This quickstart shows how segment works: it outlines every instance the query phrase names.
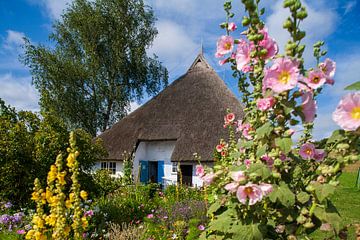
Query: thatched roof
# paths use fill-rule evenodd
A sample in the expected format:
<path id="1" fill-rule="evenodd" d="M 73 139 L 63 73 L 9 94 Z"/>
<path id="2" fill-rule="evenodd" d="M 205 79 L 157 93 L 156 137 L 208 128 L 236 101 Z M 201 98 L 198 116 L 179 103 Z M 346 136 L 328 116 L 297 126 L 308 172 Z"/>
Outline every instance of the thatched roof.
<path id="1" fill-rule="evenodd" d="M 141 141 L 168 140 L 176 140 L 176 144 L 171 161 L 185 161 L 194 160 L 193 153 L 198 153 L 204 161 L 211 161 L 214 147 L 216 146 L 221 138 L 228 139 L 228 132 L 223 128 L 224 120 L 224 116 L 228 108 L 234 112 L 238 118 L 243 116 L 242 107 L 239 101 L 215 72 L 206 61 L 202 54 L 199 54 L 192 65 L 186 73 L 167 87 L 155 97 L 121 120 L 111 128 L 100 135 L 109 153 L 108 159 L 120 160 L 124 151 L 132 151 L 137 144 Z"/>

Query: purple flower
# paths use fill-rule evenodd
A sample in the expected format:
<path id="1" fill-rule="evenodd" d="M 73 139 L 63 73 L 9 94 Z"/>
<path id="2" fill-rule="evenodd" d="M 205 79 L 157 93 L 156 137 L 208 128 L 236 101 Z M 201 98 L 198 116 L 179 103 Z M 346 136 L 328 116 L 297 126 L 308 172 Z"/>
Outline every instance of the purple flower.
<path id="1" fill-rule="evenodd" d="M 8 222 L 10 221 L 10 216 L 6 214 L 4 214 L 0 216 L 0 223 L 5 225 L 9 223 Z"/>
<path id="2" fill-rule="evenodd" d="M 7 209 L 11 208 L 13 205 L 11 202 L 8 202 L 4 204 L 4 207 Z"/>
<path id="3" fill-rule="evenodd" d="M 94 215 L 94 214 L 93 210 L 89 210 L 85 212 L 84 216 L 86 217 L 90 216 L 90 217 Z"/>
<path id="4" fill-rule="evenodd" d="M 28 225 L 25 225 L 24 229 L 25 227 L 25 231 L 26 229 L 27 231 L 32 229 L 32 226 L 30 224 L 26 224 Z"/>
<path id="5" fill-rule="evenodd" d="M 201 224 L 198 226 L 198 228 L 200 231 L 204 231 L 205 230 L 205 226 Z"/>
<path id="6" fill-rule="evenodd" d="M 22 229 L 19 230 L 18 229 L 16 233 L 22 235 L 26 233 L 26 231 Z"/>

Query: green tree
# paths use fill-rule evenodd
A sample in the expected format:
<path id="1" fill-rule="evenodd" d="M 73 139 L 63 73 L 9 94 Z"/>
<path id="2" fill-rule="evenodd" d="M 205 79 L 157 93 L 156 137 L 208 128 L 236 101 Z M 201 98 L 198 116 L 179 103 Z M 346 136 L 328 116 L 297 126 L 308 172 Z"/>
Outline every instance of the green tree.
<path id="1" fill-rule="evenodd" d="M 21 205 L 28 203 L 31 195 L 34 179 L 39 178 L 45 183 L 48 170 L 59 152 L 65 154 L 68 147 L 68 138 L 69 132 L 63 122 L 59 119 L 51 115 L 40 116 L 34 113 L 27 111 L 21 111 L 17 112 L 0 99 L 0 173 L 0 199 L 11 201 Z M 95 162 L 101 157 L 106 156 L 106 152 L 100 140 L 94 141 L 90 134 L 79 128 L 74 131 L 76 138 L 77 144 L 81 153 L 78 159 L 81 170 L 80 179 L 86 189 L 93 193 L 92 184 L 88 181 L 92 179 L 88 174 L 91 170 Z"/>
<path id="2" fill-rule="evenodd" d="M 27 41 L 24 46 L 25 52 L 21 59 L 30 69 L 35 87 L 39 90 L 41 96 L 40 105 L 42 110 L 54 114 L 63 120 L 71 128 L 81 127 L 95 136 L 98 131 L 104 131 L 118 120 L 125 116 L 131 101 L 139 100 L 145 92 L 150 95 L 157 94 L 163 86 L 167 84 L 168 74 L 155 55 L 149 58 L 146 51 L 151 45 L 157 33 L 154 23 L 155 19 L 152 9 L 144 4 L 143 0 L 97 0 L 93 1 L 81 0 L 75 0 L 64 13 L 59 21 L 54 22 L 54 30 L 50 37 L 54 44 L 54 48 L 50 48 L 43 45 L 36 46 Z"/>

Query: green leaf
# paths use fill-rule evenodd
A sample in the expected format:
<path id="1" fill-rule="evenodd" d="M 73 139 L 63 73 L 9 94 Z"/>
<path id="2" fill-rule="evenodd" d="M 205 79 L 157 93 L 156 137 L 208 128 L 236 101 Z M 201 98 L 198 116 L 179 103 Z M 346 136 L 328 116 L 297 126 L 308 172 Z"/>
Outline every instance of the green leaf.
<path id="1" fill-rule="evenodd" d="M 253 145 L 253 141 L 242 141 L 238 143 L 238 144 L 239 149 L 241 147 L 247 149 L 252 147 Z"/>
<path id="2" fill-rule="evenodd" d="M 285 154 L 291 151 L 291 148 L 293 143 L 291 139 L 292 138 L 276 138 L 275 141 L 276 147 L 277 145 L 284 154 Z"/>
<path id="3" fill-rule="evenodd" d="M 317 206 L 315 210 L 314 211 L 314 215 L 322 221 L 325 222 L 330 223 L 332 226 L 336 231 L 337 232 L 339 232 L 340 228 L 341 217 L 340 216 L 337 210 L 332 204 L 330 201 L 328 205 L 326 208 Z"/>
<path id="4" fill-rule="evenodd" d="M 360 81 L 356 82 L 346 87 L 345 90 L 360 90 Z"/>
<path id="5" fill-rule="evenodd" d="M 297 194 L 296 197 L 299 202 L 303 204 L 307 202 L 310 198 L 310 195 L 305 192 L 301 192 Z"/>
<path id="6" fill-rule="evenodd" d="M 277 200 L 282 204 L 287 207 L 290 207 L 294 205 L 295 203 L 295 195 L 283 181 L 282 183 L 281 181 L 280 186 L 273 185 L 273 191 L 269 196 L 270 200 L 273 202 L 275 202 Z"/>
<path id="7" fill-rule="evenodd" d="M 253 163 L 255 164 L 251 164 L 249 170 L 250 173 L 254 173 L 258 176 L 259 176 L 264 180 L 268 178 L 271 174 L 271 170 L 270 172 L 269 167 L 262 163 Z"/>
<path id="8" fill-rule="evenodd" d="M 221 205 L 220 201 L 219 200 L 212 203 L 208 210 L 208 214 L 211 214 L 215 212 L 219 209 L 220 209 Z"/>
<path id="9" fill-rule="evenodd" d="M 315 193 L 319 201 L 321 202 L 335 192 L 335 187 L 329 184 L 325 184 L 315 183 L 313 185 L 315 189 Z"/>
<path id="10" fill-rule="evenodd" d="M 342 130 L 338 130 L 334 131 L 330 137 L 328 139 L 326 143 L 328 144 L 344 140 L 345 138 L 344 131 Z"/>
<path id="11" fill-rule="evenodd" d="M 263 138 L 265 136 L 269 136 L 273 129 L 273 128 L 270 122 L 265 123 L 263 126 L 262 126 L 256 130 L 257 137 L 259 138 Z"/>
<path id="12" fill-rule="evenodd" d="M 230 232 L 233 233 L 232 239 L 251 240 L 259 240 L 264 239 L 264 238 L 260 230 L 259 229 L 259 224 L 242 225 L 239 223 L 231 227 L 231 229 Z"/>
<path id="13" fill-rule="evenodd" d="M 261 146 L 261 147 L 257 149 L 256 156 L 259 158 L 265 154 L 267 149 L 267 145 L 265 145 Z"/>
<path id="14" fill-rule="evenodd" d="M 216 219 L 212 220 L 209 225 L 209 229 L 210 231 L 214 231 L 227 232 L 233 223 L 234 221 L 233 217 L 234 215 L 234 210 L 230 208 L 228 209 L 219 215 L 218 215 Z"/>

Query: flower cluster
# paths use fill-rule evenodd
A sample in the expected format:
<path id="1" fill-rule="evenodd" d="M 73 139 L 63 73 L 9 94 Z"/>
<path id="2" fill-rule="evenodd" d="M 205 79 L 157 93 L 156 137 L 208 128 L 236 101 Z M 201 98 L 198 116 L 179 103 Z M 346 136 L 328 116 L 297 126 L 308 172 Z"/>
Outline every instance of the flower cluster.
<path id="1" fill-rule="evenodd" d="M 36 204 L 36 212 L 33 216 L 32 222 L 34 227 L 26 233 L 26 239 L 33 239 L 40 240 L 49 238 L 56 239 L 67 239 L 71 237 L 78 239 L 82 238 L 88 227 L 88 222 L 93 214 L 92 210 L 85 211 L 81 206 L 83 201 L 87 200 L 88 194 L 84 191 L 80 190 L 80 186 L 78 182 L 79 167 L 76 159 L 79 154 L 75 146 L 76 143 L 73 132 L 70 135 L 70 146 L 66 164 L 68 168 L 68 172 L 64 168 L 63 158 L 61 154 L 57 156 L 55 164 L 50 167 L 47 178 L 47 186 L 45 190 L 41 188 L 40 180 L 35 178 L 34 189 L 32 197 Z M 68 173 L 72 173 L 71 176 L 72 183 L 69 195 L 66 197 L 67 185 L 66 177 Z"/>
<path id="2" fill-rule="evenodd" d="M 331 210 L 329 197 L 339 183 L 338 178 L 346 164 L 359 158 L 360 92 L 347 94 L 341 101 L 332 117 L 344 130 L 335 131 L 329 139 L 322 141 L 315 141 L 312 137 L 312 130 L 317 108 L 317 98 L 323 88 L 335 84 L 336 63 L 329 58 L 323 59 L 327 51 L 321 51 L 324 42 L 314 43 L 314 54 L 317 64 L 307 70 L 302 55 L 306 46 L 300 43 L 306 34 L 299 27 L 302 20 L 307 17 L 307 10 L 300 0 L 284 0 L 284 8 L 289 9 L 290 13 L 283 26 L 291 36 L 285 47 L 285 54 L 279 54 L 279 48 L 276 42 L 270 35 L 261 18 L 265 10 L 260 8 L 259 1 L 243 1 L 246 14 L 242 20 L 241 38 L 234 37 L 239 26 L 228 28 L 237 24 L 229 21 L 236 15 L 232 11 L 232 1 L 225 1 L 226 22 L 219 25 L 226 31 L 226 35 L 220 37 L 217 43 L 216 57 L 221 58 L 220 65 L 229 64 L 238 80 L 244 106 L 244 117 L 237 120 L 231 111 L 224 118 L 224 127 L 230 131 L 228 142 L 222 139 L 215 149 L 215 163 L 213 168 L 205 169 L 199 165 L 196 172 L 205 183 L 210 205 L 208 213 L 213 217 L 202 239 L 210 237 L 225 239 L 262 238 L 270 239 L 274 237 L 295 239 L 295 235 L 306 235 L 308 229 L 314 230 L 319 227 L 318 223 L 330 224 L 337 233 L 339 216 Z M 256 229 L 253 236 L 243 235 L 247 228 Z M 301 137 L 294 138 L 295 128 L 301 133 Z M 230 219 L 229 226 L 221 224 Z"/>

